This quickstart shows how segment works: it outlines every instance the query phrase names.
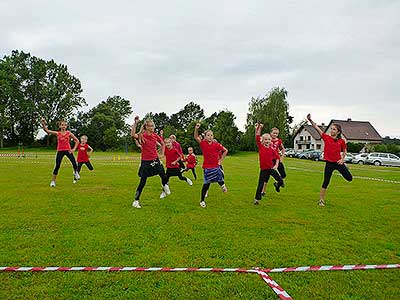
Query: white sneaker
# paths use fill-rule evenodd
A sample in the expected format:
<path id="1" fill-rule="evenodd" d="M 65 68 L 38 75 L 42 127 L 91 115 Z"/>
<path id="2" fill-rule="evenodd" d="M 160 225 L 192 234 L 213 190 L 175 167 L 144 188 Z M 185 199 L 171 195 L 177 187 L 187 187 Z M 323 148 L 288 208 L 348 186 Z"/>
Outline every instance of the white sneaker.
<path id="1" fill-rule="evenodd" d="M 226 186 L 224 183 L 221 187 L 222 191 L 225 193 L 228 191 Z"/>
<path id="2" fill-rule="evenodd" d="M 55 181 L 51 181 L 50 186 L 51 187 L 55 187 L 56 186 L 56 182 Z"/>
<path id="3" fill-rule="evenodd" d="M 137 209 L 141 208 L 140 204 L 138 200 L 134 200 L 132 204 L 132 207 L 139 208 Z"/>
<path id="4" fill-rule="evenodd" d="M 160 195 L 160 199 L 162 199 L 166 197 L 167 196 L 165 192 L 163 190 Z"/>
<path id="5" fill-rule="evenodd" d="M 325 206 L 325 203 L 323 199 L 320 199 L 319 202 L 319 206 Z"/>
<path id="6" fill-rule="evenodd" d="M 205 201 L 201 201 L 200 204 L 201 207 L 204 208 L 206 207 L 206 205 Z"/>
<path id="7" fill-rule="evenodd" d="M 170 188 L 169 188 L 168 184 L 167 184 L 163 186 L 163 189 L 166 194 L 169 195 L 171 194 Z"/>
<path id="8" fill-rule="evenodd" d="M 188 177 L 186 180 L 190 187 L 191 185 L 192 187 L 193 183 Z"/>
<path id="9" fill-rule="evenodd" d="M 258 205 L 259 204 L 259 200 L 255 199 L 254 201 L 254 205 Z"/>
<path id="10" fill-rule="evenodd" d="M 77 180 L 75 178 L 73 181 L 73 184 L 76 184 L 77 182 Z"/>

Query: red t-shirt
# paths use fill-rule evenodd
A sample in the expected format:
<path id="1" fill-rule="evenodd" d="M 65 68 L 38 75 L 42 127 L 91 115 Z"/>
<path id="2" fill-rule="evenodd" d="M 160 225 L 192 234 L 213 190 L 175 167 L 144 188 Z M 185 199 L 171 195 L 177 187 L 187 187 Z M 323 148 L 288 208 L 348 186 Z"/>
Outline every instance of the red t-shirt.
<path id="1" fill-rule="evenodd" d="M 278 154 L 279 156 L 279 152 L 281 148 L 282 142 L 282 140 L 278 138 L 275 140 L 271 140 L 271 144 L 270 147 L 275 150 Z"/>
<path id="2" fill-rule="evenodd" d="M 81 144 L 79 144 L 78 149 L 77 162 L 87 162 L 89 161 L 89 157 L 87 151 L 89 146 L 87 143 L 83 145 Z"/>
<path id="3" fill-rule="evenodd" d="M 177 149 L 179 154 L 180 154 L 182 158 L 183 155 L 184 157 L 182 148 L 179 142 L 176 141 L 172 143 L 173 148 Z"/>
<path id="4" fill-rule="evenodd" d="M 58 130 L 57 135 L 57 151 L 69 151 L 71 150 L 70 139 L 70 131 L 66 131 L 64 135 L 60 133 L 62 132 Z"/>
<path id="5" fill-rule="evenodd" d="M 345 151 L 347 147 L 345 142 L 343 139 L 339 139 L 335 140 L 334 138 L 329 135 L 322 133 L 321 137 L 325 144 L 324 147 L 324 157 L 325 161 L 333 162 L 337 162 L 338 161 L 342 158 L 341 156 L 341 152 Z"/>
<path id="6" fill-rule="evenodd" d="M 166 165 L 167 168 L 179 168 L 179 164 L 177 163 L 174 165 L 172 165 L 172 162 L 176 161 L 177 159 L 181 157 L 177 149 L 175 148 L 170 148 L 172 149 L 165 148 L 165 149 Z"/>
<path id="7" fill-rule="evenodd" d="M 261 142 L 261 137 L 260 135 L 256 135 L 256 142 L 259 152 L 260 169 L 263 170 L 268 169 L 272 169 L 274 166 L 273 160 L 275 160 L 279 159 L 279 155 L 272 147 L 268 147 L 264 146 Z"/>
<path id="8" fill-rule="evenodd" d="M 217 142 L 213 142 L 209 143 L 205 140 L 201 140 L 200 147 L 202 151 L 203 155 L 203 163 L 202 168 L 205 169 L 211 168 L 215 168 L 219 167 L 218 160 L 219 162 L 219 153 L 224 150 L 223 146 Z"/>
<path id="9" fill-rule="evenodd" d="M 195 154 L 188 154 L 186 158 L 187 164 L 187 168 L 191 169 L 194 168 L 195 168 L 196 164 L 197 164 L 197 160 Z"/>
<path id="10" fill-rule="evenodd" d="M 147 134 L 146 131 L 143 135 L 143 139 L 141 157 L 142 160 L 154 160 L 158 158 L 157 149 L 157 142 L 161 143 L 163 142 L 161 137 L 156 134 L 157 133 Z"/>

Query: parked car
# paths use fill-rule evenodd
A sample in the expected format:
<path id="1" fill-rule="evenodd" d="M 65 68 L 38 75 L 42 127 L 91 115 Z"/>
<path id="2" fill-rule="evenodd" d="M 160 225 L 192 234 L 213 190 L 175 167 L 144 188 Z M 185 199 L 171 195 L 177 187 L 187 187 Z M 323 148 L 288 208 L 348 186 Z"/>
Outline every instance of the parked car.
<path id="1" fill-rule="evenodd" d="M 314 151 L 310 151 L 306 153 L 307 160 L 308 159 L 309 159 L 317 161 L 322 160 L 322 151 L 318 150 L 312 150 Z"/>
<path id="2" fill-rule="evenodd" d="M 377 166 L 383 165 L 388 166 L 400 166 L 400 158 L 397 156 L 393 154 L 389 153 L 370 153 L 367 157 L 365 161 L 365 162 L 369 164 L 373 164 Z"/>
<path id="3" fill-rule="evenodd" d="M 285 151 L 285 156 L 291 157 L 295 157 L 295 156 L 297 152 L 296 150 L 292 149 Z"/>
<path id="4" fill-rule="evenodd" d="M 362 154 L 358 154 L 353 157 L 352 162 L 354 164 L 365 164 L 365 161 L 368 155 L 368 153 L 360 153 Z"/>
<path id="5" fill-rule="evenodd" d="M 306 150 L 301 152 L 300 152 L 295 156 L 298 158 L 303 159 L 307 159 L 308 157 L 308 153 L 313 150 Z"/>
<path id="6" fill-rule="evenodd" d="M 354 157 L 352 154 L 348 153 L 347 153 L 344 160 L 346 164 L 347 163 L 352 163 L 352 161 Z"/>

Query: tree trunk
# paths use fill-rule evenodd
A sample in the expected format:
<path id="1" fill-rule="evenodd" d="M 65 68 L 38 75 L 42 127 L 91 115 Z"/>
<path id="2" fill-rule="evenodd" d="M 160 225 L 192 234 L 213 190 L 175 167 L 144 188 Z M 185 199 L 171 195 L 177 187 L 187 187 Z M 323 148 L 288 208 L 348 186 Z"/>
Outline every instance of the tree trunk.
<path id="1" fill-rule="evenodd" d="M 4 146 L 4 129 L 3 125 L 0 129 L 0 148 L 3 148 Z"/>

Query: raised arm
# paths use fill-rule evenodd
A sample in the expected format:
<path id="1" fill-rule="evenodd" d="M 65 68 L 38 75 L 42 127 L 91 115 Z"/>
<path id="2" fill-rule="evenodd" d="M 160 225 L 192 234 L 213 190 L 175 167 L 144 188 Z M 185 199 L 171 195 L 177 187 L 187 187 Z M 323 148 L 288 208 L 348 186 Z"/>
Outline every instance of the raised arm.
<path id="1" fill-rule="evenodd" d="M 311 118 L 311 115 L 309 114 L 308 113 L 307 118 L 308 120 L 311 124 L 317 131 L 322 137 L 323 132 L 316 124 Z"/>
<path id="2" fill-rule="evenodd" d="M 201 139 L 198 134 L 198 129 L 199 129 L 201 125 L 202 124 L 198 123 L 195 125 L 194 136 L 195 140 L 200 144 L 202 140 Z"/>
<path id="3" fill-rule="evenodd" d="M 41 120 L 42 127 L 44 131 L 48 134 L 50 134 L 57 135 L 57 131 L 53 131 L 48 129 L 47 127 L 47 123 L 45 119 L 43 117 Z"/>
<path id="4" fill-rule="evenodd" d="M 139 137 L 139 136 L 136 132 L 137 125 L 139 121 L 139 116 L 136 116 L 134 120 L 134 122 L 131 129 L 131 135 L 134 139 L 138 139 Z"/>
<path id="5" fill-rule="evenodd" d="M 255 126 L 255 135 L 261 135 L 261 132 L 264 125 L 261 123 L 256 123 Z"/>

